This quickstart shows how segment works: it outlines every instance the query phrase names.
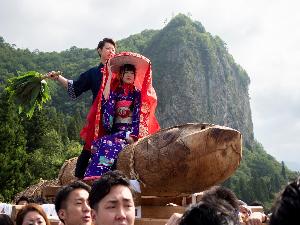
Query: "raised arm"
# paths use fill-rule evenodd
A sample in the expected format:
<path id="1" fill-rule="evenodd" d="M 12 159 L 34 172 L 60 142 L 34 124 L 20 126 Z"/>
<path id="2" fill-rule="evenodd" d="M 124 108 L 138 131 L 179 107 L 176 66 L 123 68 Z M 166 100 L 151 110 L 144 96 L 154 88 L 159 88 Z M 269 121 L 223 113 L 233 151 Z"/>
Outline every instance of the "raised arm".
<path id="1" fill-rule="evenodd" d="M 112 73 L 110 64 L 110 60 L 108 60 L 107 64 L 109 76 L 108 74 L 107 84 L 106 82 L 105 87 L 103 92 L 103 96 L 105 100 L 107 100 L 110 94 L 110 89 L 112 77 Z"/>
<path id="2" fill-rule="evenodd" d="M 68 87 L 68 79 L 66 79 L 66 78 L 62 76 L 62 72 L 58 71 L 52 71 L 48 73 L 47 72 L 46 77 L 52 80 L 55 80 L 59 82 L 63 87 L 67 89 Z"/>

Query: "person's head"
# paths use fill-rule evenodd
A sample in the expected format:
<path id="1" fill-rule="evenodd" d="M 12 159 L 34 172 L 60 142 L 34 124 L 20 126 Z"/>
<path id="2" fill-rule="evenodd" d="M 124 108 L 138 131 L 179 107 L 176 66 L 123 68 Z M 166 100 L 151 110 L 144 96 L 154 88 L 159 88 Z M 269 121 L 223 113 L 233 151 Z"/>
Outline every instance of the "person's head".
<path id="1" fill-rule="evenodd" d="M 26 196 L 22 196 L 16 201 L 16 205 L 25 205 L 29 204 L 29 200 Z"/>
<path id="2" fill-rule="evenodd" d="M 194 224 L 197 225 L 213 224 L 218 225 L 234 225 L 239 224 L 238 209 L 238 200 L 234 193 L 230 190 L 226 188 L 222 187 L 214 187 L 209 190 L 204 192 L 203 196 L 200 202 L 194 205 L 187 209 L 180 221 L 180 225 Z"/>
<path id="3" fill-rule="evenodd" d="M 133 84 L 135 79 L 136 69 L 134 65 L 130 64 L 124 64 L 124 65 L 120 67 L 120 77 L 122 81 L 122 83 L 129 84 Z"/>
<path id="4" fill-rule="evenodd" d="M 227 204 L 228 204 L 234 209 L 238 210 L 239 208 L 239 201 L 235 194 L 229 189 L 225 187 L 219 186 L 214 186 L 212 187 L 203 193 L 202 200 L 205 201 L 211 201 L 215 199 L 218 199 L 218 201 L 223 201 Z"/>
<path id="5" fill-rule="evenodd" d="M 217 211 L 210 203 L 206 203 L 201 201 L 196 204 L 191 205 L 185 212 L 179 221 L 179 225 L 191 225 L 189 224 L 198 225 L 208 225 L 210 224 L 219 225 L 223 224 L 221 218 L 222 214 Z M 223 223 L 227 225 L 229 223 Z"/>
<path id="6" fill-rule="evenodd" d="M 45 199 L 41 196 L 35 196 L 31 198 L 30 202 L 38 204 L 46 204 L 49 203 L 45 200 L 47 199 Z"/>
<path id="7" fill-rule="evenodd" d="M 257 200 L 252 201 L 249 205 L 250 206 L 260 206 L 264 207 L 263 203 Z"/>
<path id="8" fill-rule="evenodd" d="M 42 208 L 42 207 L 34 203 L 29 203 L 29 204 L 23 207 L 18 213 L 16 219 L 16 225 L 31 225 L 35 224 L 42 225 L 50 225 L 50 223 L 48 219 L 46 214 Z"/>
<path id="9" fill-rule="evenodd" d="M 95 224 L 96 225 L 103 225 L 101 224 L 110 225 L 119 224 L 130 225 L 134 225 L 135 213 L 135 209 L 133 197 L 134 192 L 129 180 L 125 176 L 124 174 L 119 171 L 115 170 L 106 173 L 98 180 L 93 183 L 89 198 L 89 202 L 92 209 L 92 218 Z"/>
<path id="10" fill-rule="evenodd" d="M 58 216 L 61 221 L 66 225 L 91 225 L 91 213 L 90 215 L 91 210 L 88 201 L 90 188 L 87 184 L 77 181 L 72 183 L 61 188 L 56 195 L 55 200 L 55 208 Z"/>
<path id="11" fill-rule="evenodd" d="M 14 225 L 12 220 L 8 215 L 4 214 L 0 214 L 0 224 L 3 225 Z"/>
<path id="12" fill-rule="evenodd" d="M 272 210 L 272 214 L 270 218 L 270 225 L 288 225 L 293 224 L 296 222 L 294 221 L 299 221 L 300 203 L 300 178 L 299 176 L 296 180 L 291 183 L 287 185 L 275 203 L 275 205 Z"/>
<path id="13" fill-rule="evenodd" d="M 101 59 L 102 63 L 104 63 L 115 54 L 116 46 L 116 44 L 114 40 L 109 38 L 105 38 L 99 42 L 97 47 L 97 51 Z"/>

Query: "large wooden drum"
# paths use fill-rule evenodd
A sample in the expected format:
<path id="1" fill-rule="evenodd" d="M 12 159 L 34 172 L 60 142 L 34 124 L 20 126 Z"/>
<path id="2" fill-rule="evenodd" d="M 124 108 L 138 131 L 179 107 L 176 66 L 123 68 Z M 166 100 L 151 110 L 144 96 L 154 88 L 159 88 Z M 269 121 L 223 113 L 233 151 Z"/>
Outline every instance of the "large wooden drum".
<path id="1" fill-rule="evenodd" d="M 241 135 L 238 131 L 227 127 L 209 124 L 184 124 L 186 125 L 177 126 L 162 130 L 150 136 L 144 138 L 133 144 L 127 146 L 119 155 L 117 168 L 125 173 L 129 178 L 139 180 L 142 188 L 142 195 L 165 196 L 171 196 L 195 193 L 199 192 L 224 181 L 236 170 L 240 163 L 242 155 L 242 142 Z"/>

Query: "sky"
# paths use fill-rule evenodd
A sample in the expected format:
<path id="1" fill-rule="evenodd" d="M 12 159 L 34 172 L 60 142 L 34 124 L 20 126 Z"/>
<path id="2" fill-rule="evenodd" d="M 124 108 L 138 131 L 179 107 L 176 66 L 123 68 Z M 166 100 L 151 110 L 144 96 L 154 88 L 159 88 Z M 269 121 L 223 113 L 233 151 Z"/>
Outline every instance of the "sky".
<path id="1" fill-rule="evenodd" d="M 95 48 L 99 40 L 106 36 L 119 40 L 147 29 L 162 29 L 170 19 L 180 13 L 186 14 L 193 20 L 201 22 L 205 29 L 213 35 L 218 35 L 227 45 L 229 52 L 234 58 L 247 72 L 251 80 L 249 91 L 255 138 L 264 146 L 265 150 L 279 161 L 292 162 L 298 163 L 300 168 L 300 109 L 300 79 L 299 75 L 300 67 L 300 26 L 300 2 L 296 0 L 202 0 L 125 0 L 112 0 L 108 1 L 96 0 L 0 0 L 0 34 L 9 44 L 14 44 L 19 48 L 38 49 L 42 51 L 62 51 L 74 46 L 81 48 Z"/>

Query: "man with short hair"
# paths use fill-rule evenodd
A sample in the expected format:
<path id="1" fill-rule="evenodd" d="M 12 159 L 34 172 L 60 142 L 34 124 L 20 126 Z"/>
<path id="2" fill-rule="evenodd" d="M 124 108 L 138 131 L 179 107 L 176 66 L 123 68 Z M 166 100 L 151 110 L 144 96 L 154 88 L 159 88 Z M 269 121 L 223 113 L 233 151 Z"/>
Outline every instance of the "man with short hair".
<path id="1" fill-rule="evenodd" d="M 219 186 L 215 186 L 204 192 L 200 202 L 193 204 L 187 209 L 183 215 L 179 214 L 173 214 L 167 223 L 167 225 L 191 225 L 189 224 L 198 225 L 212 224 L 217 225 L 239 225 L 238 208 L 238 200 L 235 194 L 230 190 L 224 187 Z"/>
<path id="2" fill-rule="evenodd" d="M 191 224 L 198 225 L 206 224 L 223 225 L 239 225 L 238 208 L 238 200 L 235 194 L 230 190 L 224 187 L 220 186 L 215 186 L 208 190 L 204 192 L 203 196 L 200 202 L 196 204 L 191 206 L 183 215 L 179 224 L 180 225 L 187 225 Z"/>
<path id="3" fill-rule="evenodd" d="M 66 225 L 91 225 L 91 210 L 88 201 L 90 187 L 81 181 L 77 181 L 63 187 L 59 191 L 56 196 L 55 201 L 55 208 L 58 216 L 61 221 Z"/>
<path id="4" fill-rule="evenodd" d="M 110 171 L 106 173 L 98 180 L 94 182 L 90 194 L 89 199 L 89 203 L 92 209 L 91 213 L 93 222 L 96 225 L 116 225 L 114 224 L 132 225 L 134 224 L 135 216 L 135 207 L 133 198 L 134 192 L 129 180 L 125 176 L 124 174 L 117 170 L 113 171 Z"/>
<path id="5" fill-rule="evenodd" d="M 57 72 L 53 71 L 48 73 L 47 77 L 53 80 L 57 80 L 61 85 L 67 89 L 69 95 L 72 99 L 76 99 L 78 97 L 84 92 L 91 90 L 93 97 L 93 103 L 96 98 L 102 83 L 103 75 L 102 71 L 105 64 L 108 59 L 112 57 L 115 53 L 116 44 L 115 41 L 109 38 L 105 38 L 99 42 L 97 47 L 97 51 L 100 58 L 100 64 L 88 70 L 80 75 L 76 81 L 65 79 L 67 78 L 63 77 L 59 71 Z M 83 179 L 89 160 L 91 156 L 91 149 L 90 143 L 86 143 L 79 157 L 78 158 L 75 170 L 75 176 L 80 179 Z"/>

